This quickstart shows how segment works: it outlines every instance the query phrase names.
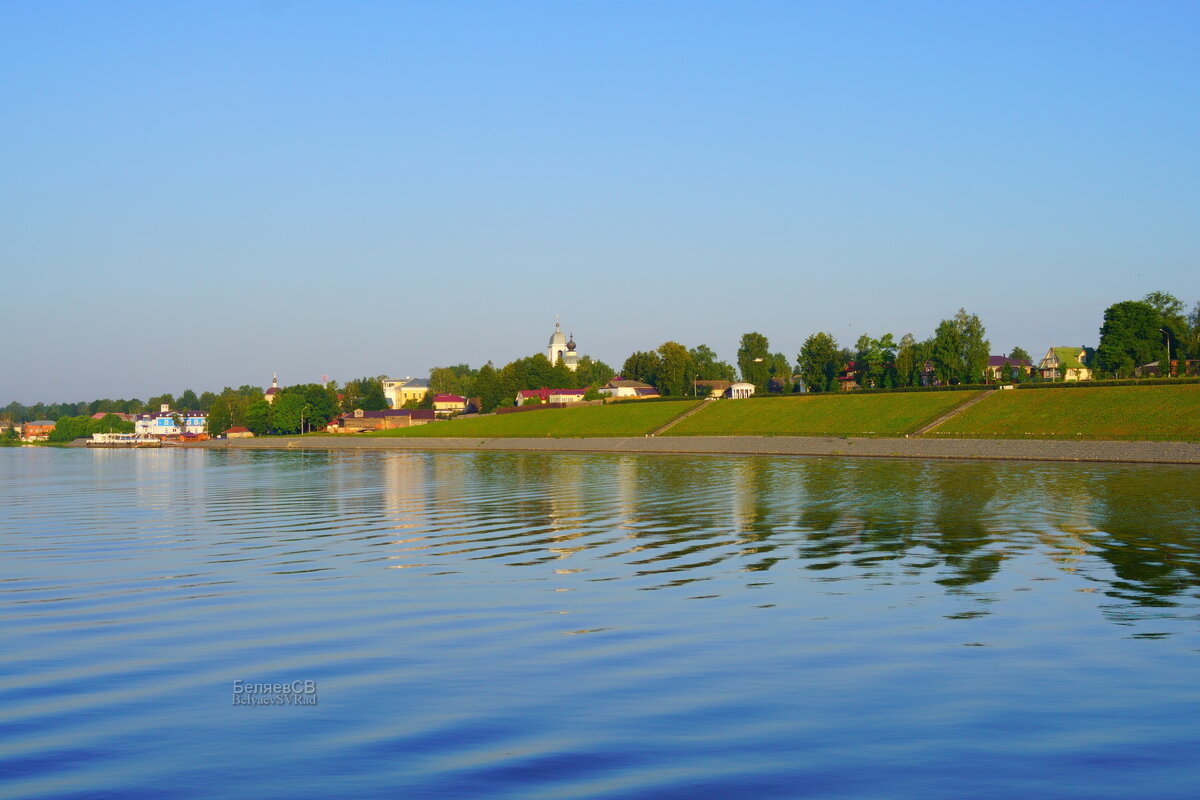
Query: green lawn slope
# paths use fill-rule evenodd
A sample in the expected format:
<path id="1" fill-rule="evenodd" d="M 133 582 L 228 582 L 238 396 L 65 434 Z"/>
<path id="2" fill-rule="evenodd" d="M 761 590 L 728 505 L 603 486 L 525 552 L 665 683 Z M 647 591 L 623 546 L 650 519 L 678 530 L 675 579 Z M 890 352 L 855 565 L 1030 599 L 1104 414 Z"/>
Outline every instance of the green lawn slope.
<path id="1" fill-rule="evenodd" d="M 671 428 L 662 435 L 671 436 L 698 435 L 860 436 L 898 436 L 910 433 L 977 395 L 974 391 L 868 394 L 833 394 L 739 400 L 719 400 Z"/>
<path id="2" fill-rule="evenodd" d="M 1042 439 L 1097 439 L 1200 440 L 1200 385 L 1178 386 L 1127 386 L 1001 391 L 968 409 L 927 433 L 926 437 Z"/>
<path id="3" fill-rule="evenodd" d="M 642 436 L 655 430 L 696 405 L 699 401 L 634 402 L 576 408 L 552 409 L 496 415 L 470 416 L 408 428 L 359 435 L 363 436 L 436 437 L 496 438 L 537 437 L 561 438 Z"/>

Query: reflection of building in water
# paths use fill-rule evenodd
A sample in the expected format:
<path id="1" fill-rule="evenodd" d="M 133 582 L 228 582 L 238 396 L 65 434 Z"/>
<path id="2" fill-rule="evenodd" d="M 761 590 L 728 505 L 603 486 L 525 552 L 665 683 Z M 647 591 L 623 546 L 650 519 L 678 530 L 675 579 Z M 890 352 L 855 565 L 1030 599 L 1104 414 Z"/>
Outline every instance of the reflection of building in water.
<path id="1" fill-rule="evenodd" d="M 567 547 L 567 543 L 585 536 L 586 532 L 581 525 L 585 510 L 585 489 L 587 482 L 585 462 L 581 457 L 570 455 L 553 456 L 547 512 L 547 521 L 553 532 L 554 545 L 548 549 L 562 558 L 585 549 L 585 545 Z"/>
<path id="2" fill-rule="evenodd" d="M 732 489 L 730 511 L 731 519 L 735 532 L 742 533 L 752 530 L 757 521 L 758 509 L 757 487 L 755 483 L 755 467 L 751 459 L 743 458 L 735 461 L 727 468 L 726 473 Z"/>

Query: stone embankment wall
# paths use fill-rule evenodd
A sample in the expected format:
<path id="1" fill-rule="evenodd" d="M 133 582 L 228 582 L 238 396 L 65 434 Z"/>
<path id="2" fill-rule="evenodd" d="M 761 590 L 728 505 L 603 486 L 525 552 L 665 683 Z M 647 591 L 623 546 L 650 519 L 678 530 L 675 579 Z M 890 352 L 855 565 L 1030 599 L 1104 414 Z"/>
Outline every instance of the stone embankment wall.
<path id="1" fill-rule="evenodd" d="M 433 438 L 375 437 L 346 435 L 323 437 L 277 437 L 211 441 L 187 447 L 246 449 L 388 449 L 426 451 L 514 451 L 755 455 L 840 456 L 1149 463 L 1200 464 L 1200 443 L 1131 441 L 1025 441 L 978 439 L 934 439 L 730 436 L 726 437 L 626 437 L 577 439 L 535 438 Z"/>

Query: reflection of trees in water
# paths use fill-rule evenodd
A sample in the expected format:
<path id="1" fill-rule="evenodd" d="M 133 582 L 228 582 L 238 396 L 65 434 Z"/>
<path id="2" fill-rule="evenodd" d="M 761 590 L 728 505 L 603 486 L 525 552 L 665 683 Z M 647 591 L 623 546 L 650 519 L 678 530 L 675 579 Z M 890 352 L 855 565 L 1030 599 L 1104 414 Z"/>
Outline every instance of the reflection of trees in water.
<path id="1" fill-rule="evenodd" d="M 1007 555 L 1031 549 L 1094 581 L 1108 569 L 1095 570 L 1097 555 L 1113 567 L 1110 594 L 1145 605 L 1168 604 L 1200 585 L 1200 469 L 883 460 L 850 460 L 477 453 L 407 455 L 385 471 L 384 507 L 390 522 L 412 522 L 422 547 L 440 554 L 495 559 L 515 566 L 557 561 L 589 550 L 592 559 L 615 559 L 637 575 L 664 575 L 664 586 L 712 578 L 715 566 L 762 574 L 792 560 L 816 579 L 891 582 L 927 575 L 949 590 L 977 586 L 995 577 Z M 361 490 L 360 475 L 342 477 L 334 493 Z M 342 499 L 340 512 L 356 512 L 376 498 Z"/>
<path id="2" fill-rule="evenodd" d="M 954 573 L 938 579 L 937 583 L 947 586 L 964 586 L 986 582 L 998 572 L 1003 555 L 999 550 L 983 550 L 994 542 L 994 536 L 986 523 L 985 508 L 995 495 L 997 487 L 996 465 L 989 462 L 968 462 L 949 465 L 939 464 L 931 468 L 929 474 L 934 535 L 927 537 L 924 543 L 942 556 L 943 563 Z"/>
<path id="3" fill-rule="evenodd" d="M 1174 606 L 1181 595 L 1200 586 L 1200 472 L 1197 468 L 1157 466 L 1109 471 L 1094 484 L 1098 533 L 1088 537 L 1097 554 L 1111 564 L 1116 577 L 1108 594 L 1148 606 Z"/>

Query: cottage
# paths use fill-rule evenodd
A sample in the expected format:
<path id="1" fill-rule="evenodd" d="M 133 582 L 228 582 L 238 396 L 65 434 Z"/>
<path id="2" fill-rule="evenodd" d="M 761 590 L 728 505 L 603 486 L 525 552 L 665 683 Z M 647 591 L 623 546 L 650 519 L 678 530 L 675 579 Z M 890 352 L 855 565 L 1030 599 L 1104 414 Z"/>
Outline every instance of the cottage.
<path id="1" fill-rule="evenodd" d="M 34 420 L 36 421 L 26 422 L 21 428 L 21 437 L 22 441 L 30 442 L 37 441 L 46 441 L 56 426 L 56 422 L 51 420 Z"/>
<path id="2" fill-rule="evenodd" d="M 1092 370 L 1088 365 L 1094 352 L 1092 348 L 1080 347 L 1051 347 L 1039 365 L 1039 370 L 1043 378 L 1050 380 L 1077 381 L 1092 379 Z"/>
<path id="3" fill-rule="evenodd" d="M 985 378 L 989 380 L 1004 381 L 1016 380 L 1021 374 L 1029 375 L 1033 368 L 1031 362 L 1025 359 L 1015 359 L 1002 355 L 989 356 L 987 365 L 984 372 Z M 1008 374 L 1004 373 L 1007 364 Z"/>
<path id="4" fill-rule="evenodd" d="M 356 409 L 339 417 L 326 429 L 330 433 L 355 433 L 403 428 L 432 422 L 435 418 L 435 411 L 431 409 L 391 409 L 375 411 L 366 411 L 362 409 Z"/>
<path id="5" fill-rule="evenodd" d="M 437 415 L 446 416 L 464 412 L 467 404 L 466 398 L 457 395 L 447 394 L 439 394 L 434 397 L 433 406 Z"/>
<path id="6" fill-rule="evenodd" d="M 244 426 L 233 426 L 226 431 L 225 434 L 226 438 L 232 439 L 239 438 L 254 438 L 254 433 Z"/>
<path id="7" fill-rule="evenodd" d="M 552 404 L 562 404 L 582 402 L 587 391 L 584 389 L 552 389 L 548 397 L 548 402 Z"/>
<path id="8" fill-rule="evenodd" d="M 716 398 L 724 396 L 733 384 L 731 381 L 718 379 L 699 379 L 693 381 L 694 394 L 698 396 L 703 395 Z"/>
<path id="9" fill-rule="evenodd" d="M 658 390 L 650 384 L 632 380 L 625 380 L 619 377 L 615 377 L 599 390 L 602 394 L 615 399 L 631 398 L 638 399 L 645 399 L 656 398 L 660 396 Z"/>

